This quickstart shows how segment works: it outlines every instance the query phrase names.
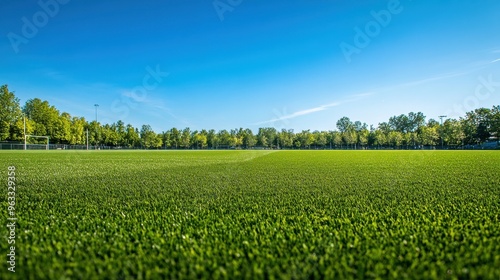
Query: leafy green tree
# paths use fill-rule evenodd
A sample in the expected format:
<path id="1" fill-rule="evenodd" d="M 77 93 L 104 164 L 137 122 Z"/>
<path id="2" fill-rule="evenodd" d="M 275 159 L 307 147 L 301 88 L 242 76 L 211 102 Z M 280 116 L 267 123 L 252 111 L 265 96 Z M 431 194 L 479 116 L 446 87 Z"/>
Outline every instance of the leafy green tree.
<path id="1" fill-rule="evenodd" d="M 194 143 L 197 149 L 203 149 L 206 147 L 207 143 L 207 132 L 203 130 L 204 131 L 198 132 L 196 132 L 194 136 Z"/>
<path id="2" fill-rule="evenodd" d="M 266 134 L 266 132 L 264 128 L 259 128 L 259 130 L 257 136 L 257 145 L 259 146 L 266 147 L 268 146 L 270 141 L 269 140 Z"/>
<path id="3" fill-rule="evenodd" d="M 257 135 L 257 139 L 258 145 L 265 147 L 271 148 L 276 145 L 277 145 L 277 132 L 275 128 L 269 127 L 265 127 L 267 128 L 259 128 L 258 134 Z"/>
<path id="4" fill-rule="evenodd" d="M 185 149 L 189 149 L 191 142 L 190 144 L 191 135 L 190 128 L 188 127 L 182 130 L 181 139 L 181 147 Z"/>
<path id="5" fill-rule="evenodd" d="M 154 139 L 152 143 L 152 148 L 159 149 L 161 148 L 163 144 L 163 140 L 161 135 L 155 133 L 155 135 Z"/>
<path id="6" fill-rule="evenodd" d="M 478 126 L 477 125 L 476 137 L 479 141 L 479 143 L 483 143 L 488 139 L 489 139 L 491 135 L 490 130 L 489 124 L 486 122 L 480 122 Z"/>
<path id="7" fill-rule="evenodd" d="M 171 148 L 171 130 L 164 132 L 161 133 L 163 146 L 166 149 Z"/>
<path id="8" fill-rule="evenodd" d="M 54 130 L 54 138 L 53 140 L 58 143 L 62 143 L 69 144 L 69 143 L 71 139 L 71 117 L 69 113 L 63 112 L 58 118 L 56 124 L 56 126 Z"/>
<path id="9" fill-rule="evenodd" d="M 332 133 L 332 141 L 334 146 L 342 148 L 343 141 L 342 136 L 340 132 L 335 131 L 333 132 Z"/>
<path id="10" fill-rule="evenodd" d="M 427 127 L 438 127 L 440 124 L 437 120 L 433 119 L 429 119 L 428 124 L 427 122 Z"/>
<path id="11" fill-rule="evenodd" d="M 362 147 L 364 147 L 368 145 L 369 135 L 370 133 L 368 129 L 364 128 L 357 133 L 358 139 L 358 144 Z"/>
<path id="12" fill-rule="evenodd" d="M 407 140 L 408 138 L 408 144 L 406 145 L 411 145 L 415 147 L 419 144 L 418 137 L 418 132 L 417 134 L 418 128 L 417 131 L 413 132 L 409 132 L 408 135 Z"/>
<path id="13" fill-rule="evenodd" d="M 493 106 L 492 110 L 491 111 L 490 117 L 491 131 L 492 135 L 493 135 L 496 137 L 497 141 L 500 140 L 500 105 L 496 106 Z"/>
<path id="14" fill-rule="evenodd" d="M 425 119 L 426 119 L 425 115 L 421 112 L 413 113 L 415 112 L 410 112 L 408 115 L 408 131 L 411 132 L 417 132 L 420 127 L 425 126 Z"/>
<path id="15" fill-rule="evenodd" d="M 462 128 L 461 122 L 457 120 L 453 119 L 447 119 L 443 124 L 443 139 L 446 145 L 451 145 L 453 146 L 462 145 L 465 137 L 465 135 Z"/>
<path id="16" fill-rule="evenodd" d="M 293 131 L 294 130 L 288 129 L 290 130 L 282 129 L 279 135 L 280 146 L 283 148 L 293 148 L 295 135 Z"/>
<path id="17" fill-rule="evenodd" d="M 38 98 L 27 100 L 23 110 L 27 117 L 32 120 L 36 123 L 35 127 L 34 134 L 39 136 L 46 135 L 50 136 L 51 139 L 58 141 L 62 140 L 60 135 L 57 134 L 57 131 L 59 123 L 59 111 L 55 107 L 50 105 L 47 101 L 43 101 Z"/>
<path id="18" fill-rule="evenodd" d="M 402 146 L 403 138 L 403 133 L 402 133 L 399 131 L 390 131 L 388 137 L 389 143 L 395 148 L 400 148 L 401 144 Z"/>
<path id="19" fill-rule="evenodd" d="M 127 147 L 131 148 L 140 146 L 141 140 L 139 135 L 139 131 L 130 124 L 129 123 L 126 127 L 126 132 L 125 139 L 124 141 Z"/>
<path id="20" fill-rule="evenodd" d="M 427 146 L 436 146 L 439 139 L 438 129 L 439 125 L 437 122 L 431 122 L 430 120 L 426 126 L 420 128 L 419 137 L 419 141 L 422 145 Z"/>
<path id="21" fill-rule="evenodd" d="M 462 124 L 463 129 L 465 136 L 465 142 L 468 144 L 479 144 L 486 141 L 491 135 L 491 120 L 493 119 L 492 110 L 485 108 L 478 108 L 473 111 L 467 112 L 465 116 L 460 120 Z"/>
<path id="22" fill-rule="evenodd" d="M 407 132 L 405 133 L 401 133 L 402 137 L 402 146 L 405 146 L 407 150 L 408 149 L 410 144 L 411 144 L 411 132 Z"/>
<path id="23" fill-rule="evenodd" d="M 356 132 L 359 132 L 363 130 L 367 130 L 368 128 L 367 124 L 365 123 L 361 123 L 360 121 L 356 121 L 353 123 L 353 127 Z"/>
<path id="24" fill-rule="evenodd" d="M 387 135 L 385 134 L 383 130 L 379 129 L 378 129 L 374 131 L 374 145 L 381 147 L 386 146 L 388 143 Z"/>
<path id="25" fill-rule="evenodd" d="M 171 134 L 171 144 L 172 148 L 178 149 L 177 148 L 181 145 L 181 131 L 176 128 L 172 128 L 171 131 L 170 136 Z"/>
<path id="26" fill-rule="evenodd" d="M 13 126 L 10 127 L 10 133 L 9 140 L 24 142 L 24 122 L 23 118 L 18 118 L 15 122 Z M 28 119 L 26 119 L 26 135 L 30 135 L 33 130 L 34 124 L 34 122 Z M 31 139 L 26 139 L 29 140 Z"/>
<path id="27" fill-rule="evenodd" d="M 387 136 L 392 130 L 390 124 L 386 122 L 381 122 L 383 123 L 379 123 L 378 128 L 383 134 Z"/>
<path id="28" fill-rule="evenodd" d="M 232 129 L 230 132 L 231 137 L 230 138 L 230 146 L 235 147 L 241 147 L 241 146 L 243 143 L 243 131 L 242 129 L 238 130 L 236 129 Z"/>
<path id="29" fill-rule="evenodd" d="M 314 142 L 315 139 L 313 134 L 309 131 L 311 130 L 303 130 L 300 134 L 299 138 L 301 145 L 301 147 L 310 149 L 310 147 Z"/>
<path id="30" fill-rule="evenodd" d="M 327 133 L 325 132 L 315 131 L 314 130 L 313 135 L 314 139 L 313 142 L 318 148 L 318 146 L 324 149 L 327 143 Z"/>
<path id="31" fill-rule="evenodd" d="M 77 117 L 73 117 L 71 120 L 70 129 L 70 136 L 69 141 L 68 141 L 70 145 L 82 145 L 86 144 L 86 122 L 84 118 L 82 116 L 81 118 Z"/>
<path id="32" fill-rule="evenodd" d="M 256 145 L 257 141 L 256 137 L 255 136 L 252 131 L 253 130 L 247 129 L 245 129 L 244 132 L 243 141 L 243 145 L 246 149 L 250 149 Z"/>
<path id="33" fill-rule="evenodd" d="M 403 133 L 410 131 L 410 123 L 409 118 L 405 115 L 403 114 L 398 116 L 394 116 L 390 118 L 388 123 L 392 131 L 397 131 Z"/>
<path id="34" fill-rule="evenodd" d="M 0 88 L 0 141 L 7 140 L 14 140 L 11 136 L 11 130 L 15 128 L 15 124 L 20 118 L 22 121 L 22 116 L 21 109 L 19 103 L 19 99 L 15 96 L 13 92 L 10 92 L 7 85 L 2 85 Z M 18 134 L 15 138 L 19 138 Z"/>
<path id="35" fill-rule="evenodd" d="M 361 126 L 360 122 L 356 123 L 354 123 L 347 117 L 342 117 L 342 118 L 338 120 L 336 124 L 337 128 L 340 132 L 342 135 L 342 139 L 344 143 L 348 146 L 352 145 L 353 147 L 357 143 L 357 139 L 356 126 Z"/>
<path id="36" fill-rule="evenodd" d="M 344 133 L 352 129 L 354 129 L 354 125 L 348 117 L 343 117 L 337 121 L 336 125 L 338 130 L 342 133 Z"/>
<path id="37" fill-rule="evenodd" d="M 114 147 L 118 146 L 121 141 L 119 132 L 118 132 L 116 124 L 108 125 L 110 124 L 105 124 L 105 125 L 101 127 L 102 134 L 102 138 L 104 143 L 109 146 L 114 146 Z"/>
<path id="38" fill-rule="evenodd" d="M 220 145 L 227 148 L 230 147 L 231 143 L 231 134 L 226 130 L 220 130 L 217 135 Z"/>
<path id="39" fill-rule="evenodd" d="M 102 134 L 100 130 L 101 130 L 101 126 L 95 120 L 88 123 L 86 130 L 87 129 L 88 129 L 89 135 L 89 145 L 93 145 L 96 146 L 102 141 L 101 136 Z M 41 131 L 41 128 L 38 130 Z"/>
<path id="40" fill-rule="evenodd" d="M 294 141 L 294 148 L 299 149 L 301 148 L 300 133 L 298 133 L 297 132 L 296 137 Z"/>
<path id="41" fill-rule="evenodd" d="M 124 146 L 125 144 L 125 140 L 126 130 L 124 122 L 120 120 L 118 120 L 115 125 L 114 123 L 112 126 L 117 135 L 118 141 L 117 145 L 120 146 Z"/>
<path id="42" fill-rule="evenodd" d="M 342 133 L 342 138 L 345 145 L 349 147 L 350 145 L 352 148 L 356 148 L 354 146 L 357 142 L 357 135 L 356 131 L 352 128 Z"/>
<path id="43" fill-rule="evenodd" d="M 150 125 L 143 125 L 141 128 L 140 135 L 142 146 L 147 149 L 154 148 L 158 147 L 157 146 L 156 139 L 157 138 L 156 134 L 152 129 Z"/>
<path id="44" fill-rule="evenodd" d="M 333 131 L 329 130 L 330 131 L 325 131 L 326 140 L 326 144 L 329 149 L 333 149 Z"/>
<path id="45" fill-rule="evenodd" d="M 212 148 L 213 149 L 217 149 L 219 144 L 219 139 L 217 134 L 215 130 L 213 129 L 212 129 L 208 131 L 207 136 L 207 143 L 208 147 Z"/>

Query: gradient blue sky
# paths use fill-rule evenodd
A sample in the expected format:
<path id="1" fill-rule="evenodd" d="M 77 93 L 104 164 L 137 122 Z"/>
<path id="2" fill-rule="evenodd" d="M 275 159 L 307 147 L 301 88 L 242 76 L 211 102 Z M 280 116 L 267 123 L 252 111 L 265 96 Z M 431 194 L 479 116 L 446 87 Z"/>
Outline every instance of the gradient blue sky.
<path id="1" fill-rule="evenodd" d="M 489 107 L 500 104 L 500 1 L 415 0 L 387 1 L 315 0 L 275 1 L 219 0 L 219 6 L 235 4 L 223 13 L 215 8 L 213 0 L 111 1 L 46 0 L 34 1 L 1 0 L 0 5 L 0 84 L 8 84 L 24 104 L 28 99 L 37 97 L 48 101 L 62 111 L 91 120 L 95 118 L 95 103 L 99 104 L 98 118 L 100 122 L 111 123 L 120 119 L 137 127 L 149 123 L 157 133 L 174 127 L 197 129 L 227 129 L 245 127 L 255 130 L 259 127 L 272 126 L 277 128 L 331 130 L 342 116 L 376 125 L 392 116 L 420 110 L 430 119 L 443 114 L 456 117 L 476 107 Z M 357 30 L 367 29 L 372 33 L 368 44 L 356 44 Z M 375 24 L 373 13 L 383 13 L 393 12 L 383 25 Z M 344 43 L 359 49 L 347 59 L 341 47 Z M 48 15 L 39 3 L 58 3 Z M 158 69 L 161 73 L 156 81 L 150 74 Z"/>

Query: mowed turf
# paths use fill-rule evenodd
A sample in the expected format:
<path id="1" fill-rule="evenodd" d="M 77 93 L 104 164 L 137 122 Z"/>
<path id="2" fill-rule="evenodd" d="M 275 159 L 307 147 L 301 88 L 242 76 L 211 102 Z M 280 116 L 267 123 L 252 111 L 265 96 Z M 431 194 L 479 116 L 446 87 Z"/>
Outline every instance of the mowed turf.
<path id="1" fill-rule="evenodd" d="M 500 279 L 500 152 L 490 151 L 44 151 L 1 151 L 0 156 L 1 180 L 4 187 L 0 197 L 2 218 L 0 250 L 3 257 L 0 278 L 35 279 L 66 279 L 239 278 L 336 278 L 396 278 L 450 279 L 465 278 Z M 8 272 L 7 256 L 9 252 L 7 220 L 7 166 L 16 167 L 16 273 Z"/>

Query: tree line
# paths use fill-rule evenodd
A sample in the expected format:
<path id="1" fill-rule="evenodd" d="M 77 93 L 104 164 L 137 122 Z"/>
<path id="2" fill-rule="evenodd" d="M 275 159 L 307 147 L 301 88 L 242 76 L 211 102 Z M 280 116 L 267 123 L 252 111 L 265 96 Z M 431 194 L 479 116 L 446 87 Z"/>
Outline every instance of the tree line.
<path id="1" fill-rule="evenodd" d="M 225 130 L 197 130 L 172 128 L 157 134 L 149 125 L 144 125 L 139 129 L 120 120 L 111 124 L 101 124 L 95 121 L 88 121 L 82 117 L 72 116 L 66 112 L 61 112 L 47 102 L 38 98 L 30 99 L 21 107 L 19 99 L 9 90 L 7 85 L 2 85 L 0 91 L 0 141 L 24 141 L 24 122 L 26 126 L 26 134 L 30 135 L 49 136 L 52 144 L 85 145 L 87 140 L 87 130 L 90 145 L 101 145 L 113 147 L 156 149 L 210 149 L 239 148 L 248 149 L 256 147 L 269 148 L 303 149 L 346 148 L 356 149 L 361 148 L 419 148 L 425 146 L 431 147 L 443 145 L 450 147 L 460 147 L 481 144 L 491 138 L 498 140 L 500 133 L 500 105 L 492 108 L 479 108 L 469 112 L 458 119 L 446 119 L 442 124 L 434 119 L 427 120 L 423 113 L 419 112 L 393 116 L 386 122 L 379 123 L 376 127 L 343 117 L 336 122 L 336 130 L 324 131 L 303 130 L 299 132 L 287 129 L 278 130 L 272 127 L 259 128 L 256 134 L 250 129 L 244 128 Z M 31 144 L 41 140 L 29 138 Z"/>

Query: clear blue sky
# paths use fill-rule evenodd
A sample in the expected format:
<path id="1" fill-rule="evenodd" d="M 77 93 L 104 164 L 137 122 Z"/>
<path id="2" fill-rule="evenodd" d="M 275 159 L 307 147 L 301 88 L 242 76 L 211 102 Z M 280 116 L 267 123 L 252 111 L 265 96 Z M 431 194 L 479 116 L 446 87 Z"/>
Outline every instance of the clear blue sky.
<path id="1" fill-rule="evenodd" d="M 392 116 L 420 110 L 430 119 L 443 114 L 456 117 L 476 107 L 489 107 L 500 104 L 500 1 L 403 0 L 399 1 L 302 0 L 288 1 L 213 0 L 111 1 L 49 0 L 33 1 L 1 0 L 0 5 L 0 84 L 8 84 L 24 104 L 26 100 L 37 97 L 48 101 L 62 111 L 91 120 L 95 118 L 94 104 L 99 104 L 98 117 L 100 122 L 112 123 L 120 119 L 137 127 L 149 123 L 157 133 L 174 127 L 197 129 L 257 128 L 266 126 L 295 129 L 331 130 L 342 116 L 376 125 Z M 48 3 L 45 8 L 38 3 Z"/>

